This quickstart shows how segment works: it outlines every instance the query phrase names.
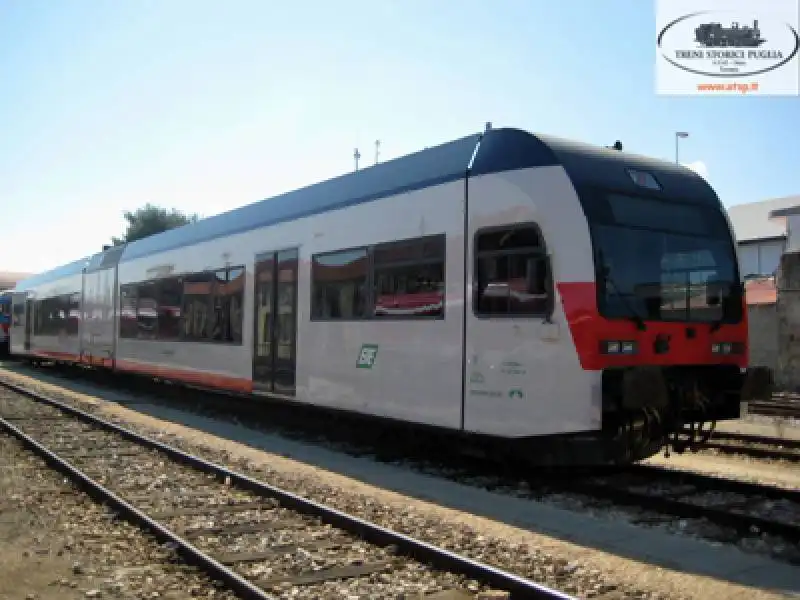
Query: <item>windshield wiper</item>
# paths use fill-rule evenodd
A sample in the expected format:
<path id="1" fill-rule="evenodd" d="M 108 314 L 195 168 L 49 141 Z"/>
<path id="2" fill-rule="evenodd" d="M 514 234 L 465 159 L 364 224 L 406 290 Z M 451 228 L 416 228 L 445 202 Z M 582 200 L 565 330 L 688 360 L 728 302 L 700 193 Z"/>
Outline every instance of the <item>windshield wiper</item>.
<path id="1" fill-rule="evenodd" d="M 619 289 L 610 273 L 610 269 L 604 261 L 602 250 L 598 252 L 599 266 L 599 274 L 605 286 L 609 284 L 613 287 L 615 296 L 619 298 L 629 313 L 625 318 L 632 321 L 636 324 L 638 330 L 645 332 L 647 328 L 643 318 L 635 308 L 628 300 L 628 299 Z"/>

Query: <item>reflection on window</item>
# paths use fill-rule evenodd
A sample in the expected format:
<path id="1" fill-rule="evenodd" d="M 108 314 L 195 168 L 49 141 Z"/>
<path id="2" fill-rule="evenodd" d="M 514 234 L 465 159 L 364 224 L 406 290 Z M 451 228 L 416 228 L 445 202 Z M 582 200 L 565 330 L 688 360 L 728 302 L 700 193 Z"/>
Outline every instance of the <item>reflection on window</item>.
<path id="1" fill-rule="evenodd" d="M 277 297 L 276 314 L 277 340 L 276 357 L 281 360 L 292 360 L 294 351 L 296 315 L 295 302 L 296 304 L 295 292 L 296 288 L 297 250 L 288 250 L 278 254 L 278 264 Z"/>
<path id="2" fill-rule="evenodd" d="M 192 273 L 178 277 L 171 277 L 123 285 L 120 294 L 120 338 L 127 338 L 169 341 L 183 340 L 198 342 L 219 342 L 240 344 L 242 340 L 243 314 L 242 310 L 245 275 L 245 267 L 234 267 L 207 272 Z"/>
<path id="3" fill-rule="evenodd" d="M 368 271 L 367 248 L 362 248 L 314 256 L 312 260 L 312 319 L 358 319 L 367 317 L 367 283 Z"/>
<path id="4" fill-rule="evenodd" d="M 211 332 L 211 340 L 241 343 L 243 286 L 244 281 L 243 268 L 219 270 L 214 273 L 213 286 L 214 291 L 212 301 L 213 318 Z"/>
<path id="5" fill-rule="evenodd" d="M 371 247 L 346 250 L 312 256 L 312 319 L 354 319 L 403 317 L 401 318 L 444 318 L 445 268 L 445 236 L 441 234 L 377 244 Z"/>
<path id="6" fill-rule="evenodd" d="M 64 294 L 52 297 L 35 300 L 33 304 L 34 315 L 33 320 L 33 334 L 41 336 L 61 336 L 78 337 L 80 325 L 80 292 L 69 294 Z"/>
<path id="7" fill-rule="evenodd" d="M 255 334 L 256 338 L 255 349 L 256 357 L 262 358 L 271 356 L 272 350 L 271 346 L 272 332 L 273 292 L 273 270 L 274 264 L 272 260 L 268 260 L 257 263 L 256 270 L 255 292 L 256 310 Z"/>
<path id="8" fill-rule="evenodd" d="M 137 338 L 138 329 L 136 316 L 137 312 L 137 289 L 135 285 L 123 285 L 120 289 L 120 338 Z"/>
<path id="9" fill-rule="evenodd" d="M 136 316 L 138 333 L 137 337 L 144 339 L 157 339 L 158 311 L 158 295 L 157 282 L 145 282 L 138 285 L 138 299 L 136 309 Z"/>
<path id="10" fill-rule="evenodd" d="M 13 309 L 12 321 L 12 326 L 19 327 L 17 326 L 22 326 L 25 318 L 25 306 L 22 304 L 14 304 Z"/>
<path id="11" fill-rule="evenodd" d="M 374 316 L 379 317 L 444 317 L 445 269 L 445 236 L 439 235 L 376 245 L 374 252 Z"/>
<path id="12" fill-rule="evenodd" d="M 601 312 L 607 317 L 629 317 L 633 311 L 643 318 L 674 320 L 716 320 L 726 316 L 738 320 L 741 310 L 735 261 L 730 240 L 601 225 L 595 225 L 592 232 L 595 248 L 595 260 L 598 271 L 598 290 Z"/>
<path id="13" fill-rule="evenodd" d="M 180 338 L 181 330 L 182 298 L 182 282 L 180 278 L 171 277 L 158 281 L 157 302 L 157 334 L 159 339 L 164 340 L 174 340 Z"/>
<path id="14" fill-rule="evenodd" d="M 532 227 L 516 227 L 480 233 L 476 236 L 476 291 L 474 305 L 477 314 L 489 316 L 517 315 L 522 316 L 543 316 L 550 313 L 551 301 L 549 263 L 543 241 L 537 229 Z"/>
<path id="15" fill-rule="evenodd" d="M 703 208 L 697 206 L 640 197 L 636 197 L 619 194 L 608 194 L 608 200 L 615 223 L 634 227 L 641 227 L 665 231 L 670 231 L 698 235 L 708 235 L 711 222 L 706 217 Z"/>
<path id="16" fill-rule="evenodd" d="M 194 341 L 205 341 L 210 337 L 212 278 L 211 273 L 196 273 L 187 275 L 183 279 L 183 305 L 184 309 L 183 330 L 184 339 Z"/>

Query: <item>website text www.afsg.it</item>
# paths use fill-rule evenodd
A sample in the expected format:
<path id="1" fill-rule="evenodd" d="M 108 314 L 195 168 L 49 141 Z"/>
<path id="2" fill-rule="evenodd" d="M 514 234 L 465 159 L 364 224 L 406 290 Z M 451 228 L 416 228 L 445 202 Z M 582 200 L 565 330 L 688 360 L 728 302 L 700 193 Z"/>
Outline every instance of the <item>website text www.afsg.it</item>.
<path id="1" fill-rule="evenodd" d="M 733 92 L 737 92 L 742 94 L 746 94 L 750 92 L 757 92 L 759 88 L 759 84 L 756 81 L 751 83 L 717 83 L 713 84 L 707 83 L 703 83 L 697 84 L 697 92 L 708 92 L 715 93 L 724 92 L 728 93 Z"/>

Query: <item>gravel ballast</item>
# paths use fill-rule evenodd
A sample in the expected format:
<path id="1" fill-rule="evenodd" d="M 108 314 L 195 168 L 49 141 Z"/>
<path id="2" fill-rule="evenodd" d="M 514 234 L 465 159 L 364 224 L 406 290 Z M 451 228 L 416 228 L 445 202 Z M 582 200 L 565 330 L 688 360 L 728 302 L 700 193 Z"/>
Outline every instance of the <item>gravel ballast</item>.
<path id="1" fill-rule="evenodd" d="M 677 573 L 579 546 L 370 486 L 305 464 L 143 415 L 97 398 L 71 392 L 50 384 L 43 384 L 30 377 L 5 373 L 9 379 L 55 397 L 122 421 L 127 425 L 187 450 L 257 476 L 271 483 L 378 523 L 520 574 L 540 582 L 583 597 L 614 598 L 687 598 L 766 599 L 780 596 L 692 575 Z M 99 388 L 96 393 L 102 397 L 103 391 Z"/>

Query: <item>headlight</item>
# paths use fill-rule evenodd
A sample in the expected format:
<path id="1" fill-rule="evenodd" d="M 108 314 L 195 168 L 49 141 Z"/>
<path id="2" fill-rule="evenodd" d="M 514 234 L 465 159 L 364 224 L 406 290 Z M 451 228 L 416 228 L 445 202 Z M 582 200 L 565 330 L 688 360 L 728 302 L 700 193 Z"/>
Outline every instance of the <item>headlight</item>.
<path id="1" fill-rule="evenodd" d="M 629 340 L 602 340 L 600 346 L 600 350 L 602 354 L 623 355 L 629 355 L 636 354 L 638 350 L 637 342 Z"/>
<path id="2" fill-rule="evenodd" d="M 714 342 L 711 346 L 712 354 L 719 355 L 735 355 L 742 354 L 744 350 L 744 344 L 737 342 Z"/>

